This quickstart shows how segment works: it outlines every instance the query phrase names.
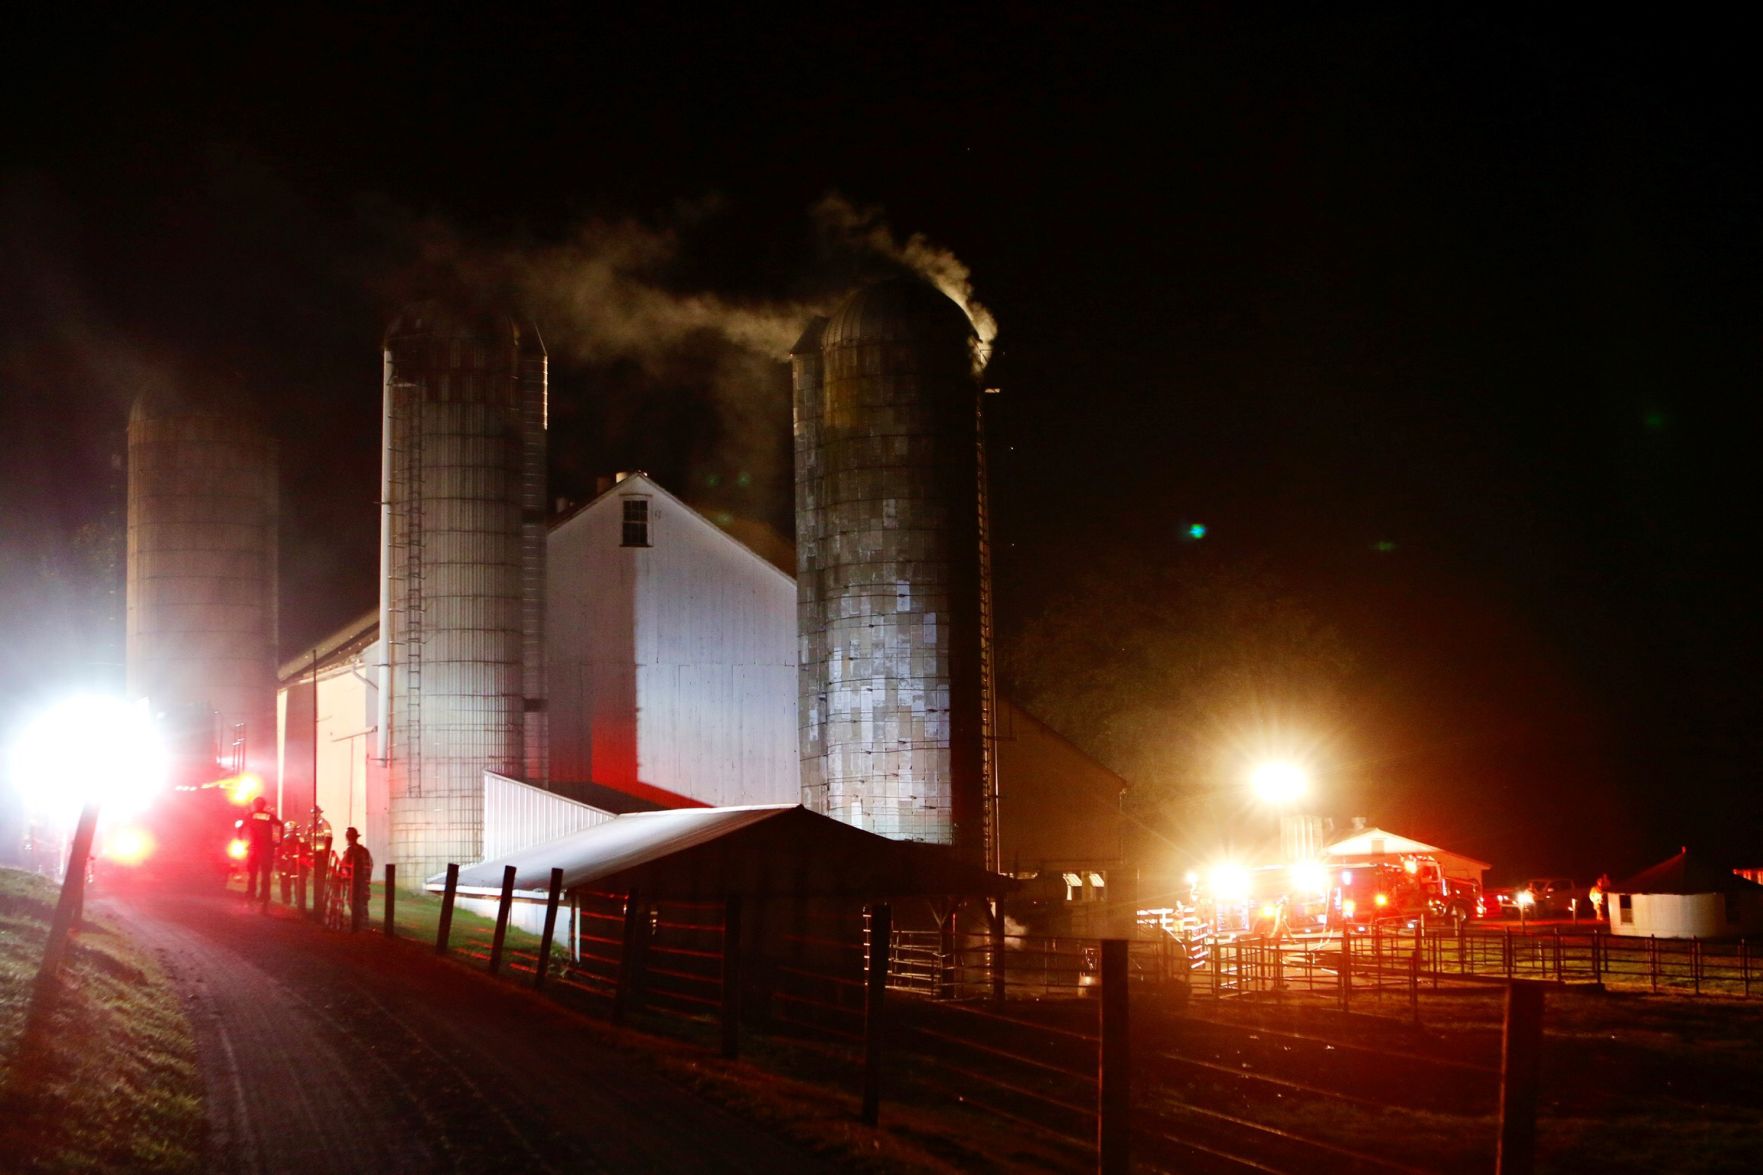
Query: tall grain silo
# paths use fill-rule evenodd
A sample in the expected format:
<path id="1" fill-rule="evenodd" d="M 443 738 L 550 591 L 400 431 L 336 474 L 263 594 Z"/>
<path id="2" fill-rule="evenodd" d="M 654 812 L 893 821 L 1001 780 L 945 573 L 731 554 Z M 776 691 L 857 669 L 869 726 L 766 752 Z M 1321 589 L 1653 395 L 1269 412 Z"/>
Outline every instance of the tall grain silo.
<path id="1" fill-rule="evenodd" d="M 500 315 L 468 315 L 426 302 L 409 308 L 394 321 L 385 336 L 383 382 L 382 547 L 379 753 L 387 768 L 390 858 L 412 886 L 451 862 L 469 863 L 481 857 L 485 769 L 540 784 L 546 777 L 542 650 L 545 525 L 546 352 L 535 327 Z"/>
<path id="2" fill-rule="evenodd" d="M 849 296 L 820 330 L 816 357 L 812 329 L 794 357 L 801 626 L 802 785 L 805 806 L 884 836 L 952 845 L 975 864 L 996 863 L 989 745 L 991 699 L 979 389 L 973 366 L 973 331 L 963 309 L 922 281 L 901 278 L 873 284 Z"/>
<path id="3" fill-rule="evenodd" d="M 276 758 L 277 552 L 277 468 L 275 444 L 246 408 L 222 398 L 160 390 L 145 392 L 135 401 L 129 418 L 126 595 L 126 678 L 129 697 L 145 697 L 171 733 L 181 775 L 213 778 L 224 772 L 252 769 L 273 786 Z"/>
<path id="4" fill-rule="evenodd" d="M 791 351 L 792 376 L 797 580 L 798 700 L 797 714 L 802 788 L 805 804 L 815 811 L 826 812 L 824 763 L 825 691 L 822 681 L 826 657 L 826 628 L 821 595 L 823 496 L 821 415 L 824 407 L 821 345 L 827 319 L 814 317 Z"/>

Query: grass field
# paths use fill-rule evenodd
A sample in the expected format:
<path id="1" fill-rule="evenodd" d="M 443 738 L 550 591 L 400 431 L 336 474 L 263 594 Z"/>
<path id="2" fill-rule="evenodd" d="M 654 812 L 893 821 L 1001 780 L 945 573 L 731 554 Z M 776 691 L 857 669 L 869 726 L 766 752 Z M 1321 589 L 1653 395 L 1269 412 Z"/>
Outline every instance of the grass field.
<path id="1" fill-rule="evenodd" d="M 37 875 L 0 868 L 0 1163 L 9 1171 L 113 1171 L 180 1172 L 199 1170 L 204 1124 L 194 1040 L 177 998 L 149 958 L 131 945 L 120 927 L 101 916 L 88 919 L 72 942 L 57 997 L 48 1008 L 32 1009 L 32 990 L 57 889 Z"/>

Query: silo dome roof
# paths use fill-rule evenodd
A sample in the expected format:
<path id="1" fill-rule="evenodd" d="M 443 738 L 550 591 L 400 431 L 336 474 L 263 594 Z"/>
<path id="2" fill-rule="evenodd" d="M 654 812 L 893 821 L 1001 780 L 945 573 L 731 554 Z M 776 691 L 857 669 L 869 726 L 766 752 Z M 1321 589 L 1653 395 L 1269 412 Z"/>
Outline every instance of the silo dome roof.
<path id="1" fill-rule="evenodd" d="M 867 343 L 934 340 L 942 338 L 965 341 L 974 333 L 966 312 L 956 302 L 927 282 L 913 277 L 898 277 L 867 285 L 847 297 L 830 318 L 822 336 L 822 346 L 829 348 L 861 342 Z"/>

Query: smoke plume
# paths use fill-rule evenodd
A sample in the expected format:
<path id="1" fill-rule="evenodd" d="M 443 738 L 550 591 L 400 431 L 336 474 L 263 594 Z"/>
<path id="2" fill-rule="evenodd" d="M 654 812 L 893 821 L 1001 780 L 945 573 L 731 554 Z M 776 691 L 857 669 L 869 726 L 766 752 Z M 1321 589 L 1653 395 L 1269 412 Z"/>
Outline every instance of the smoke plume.
<path id="1" fill-rule="evenodd" d="M 883 209 L 873 206 L 860 208 L 838 192 L 829 192 L 810 211 L 823 237 L 832 244 L 855 253 L 867 253 L 892 262 L 922 276 L 965 310 L 983 349 L 989 349 L 998 331 L 995 317 L 974 295 L 970 269 L 952 251 L 929 240 L 923 233 L 913 233 L 902 242 L 890 225 Z"/>

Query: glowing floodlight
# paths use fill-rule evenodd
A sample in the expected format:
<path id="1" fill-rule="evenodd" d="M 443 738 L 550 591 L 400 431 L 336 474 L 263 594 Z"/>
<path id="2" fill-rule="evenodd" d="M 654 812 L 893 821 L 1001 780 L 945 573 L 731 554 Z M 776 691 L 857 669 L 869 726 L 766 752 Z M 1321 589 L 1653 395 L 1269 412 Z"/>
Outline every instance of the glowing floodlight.
<path id="1" fill-rule="evenodd" d="M 1209 872 L 1208 881 L 1214 900 L 1224 902 L 1242 902 L 1249 898 L 1251 886 L 1248 872 L 1243 866 L 1230 862 L 1223 862 L 1214 866 Z"/>
<path id="2" fill-rule="evenodd" d="M 71 820 L 85 803 L 104 805 L 113 815 L 122 815 L 145 802 L 166 783 L 166 761 L 144 704 L 130 704 L 114 697 L 86 696 L 69 699 L 43 712 L 25 728 L 13 750 L 12 763 L 19 789 L 31 806 L 46 815 Z"/>
<path id="3" fill-rule="evenodd" d="M 1268 804 L 1282 806 L 1294 803 L 1308 795 L 1310 788 L 1309 773 L 1301 766 L 1291 761 L 1271 761 L 1259 765 L 1252 771 L 1250 782 L 1257 797 Z"/>
<path id="4" fill-rule="evenodd" d="M 1329 870 L 1322 863 L 1312 861 L 1295 863 L 1290 867 L 1289 876 L 1292 890 L 1297 893 L 1320 895 L 1325 894 L 1329 887 Z"/>

